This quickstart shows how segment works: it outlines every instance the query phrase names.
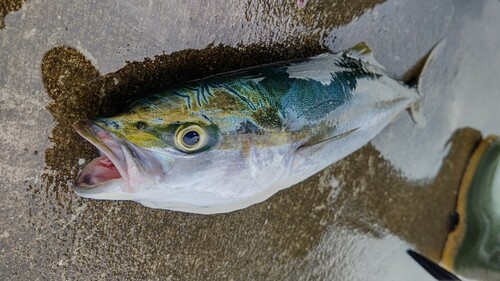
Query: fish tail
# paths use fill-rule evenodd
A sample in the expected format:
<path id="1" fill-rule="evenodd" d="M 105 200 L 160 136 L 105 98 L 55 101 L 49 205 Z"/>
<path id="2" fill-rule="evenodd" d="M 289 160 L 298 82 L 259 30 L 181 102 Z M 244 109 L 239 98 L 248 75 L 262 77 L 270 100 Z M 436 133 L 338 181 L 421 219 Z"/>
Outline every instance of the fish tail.
<path id="1" fill-rule="evenodd" d="M 418 97 L 416 101 L 411 104 L 408 108 L 408 110 L 413 121 L 420 127 L 424 127 L 427 123 L 425 117 L 422 113 L 421 108 L 421 100 L 422 96 L 421 93 L 423 82 L 424 82 L 425 74 L 433 60 L 436 55 L 439 51 L 445 44 L 445 40 L 440 40 L 408 71 L 403 75 L 402 82 L 407 85 L 407 86 L 416 90 Z"/>

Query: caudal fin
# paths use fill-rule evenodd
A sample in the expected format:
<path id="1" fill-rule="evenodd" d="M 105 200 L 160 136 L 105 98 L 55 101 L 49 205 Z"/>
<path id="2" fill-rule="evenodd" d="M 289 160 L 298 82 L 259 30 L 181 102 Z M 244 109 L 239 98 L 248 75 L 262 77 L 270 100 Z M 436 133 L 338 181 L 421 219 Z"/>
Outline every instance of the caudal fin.
<path id="1" fill-rule="evenodd" d="M 434 45 L 413 67 L 404 74 L 402 80 L 407 86 L 412 88 L 416 88 L 418 94 L 421 98 L 421 93 L 420 91 L 422 88 L 424 74 L 428 69 L 433 60 L 436 56 L 439 51 L 445 44 L 445 40 L 441 40 Z M 425 118 L 420 109 L 421 107 L 421 99 L 419 99 L 409 106 L 408 110 L 412 119 L 419 127 L 424 127 L 427 122 Z"/>

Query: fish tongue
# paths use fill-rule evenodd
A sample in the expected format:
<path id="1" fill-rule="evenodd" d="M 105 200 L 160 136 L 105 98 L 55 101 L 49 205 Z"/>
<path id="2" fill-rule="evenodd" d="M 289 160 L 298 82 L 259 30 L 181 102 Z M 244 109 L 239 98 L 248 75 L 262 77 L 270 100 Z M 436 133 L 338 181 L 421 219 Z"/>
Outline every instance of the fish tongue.
<path id="1" fill-rule="evenodd" d="M 90 121 L 81 121 L 74 124 L 75 128 L 79 134 L 99 149 L 102 156 L 91 161 L 83 170 L 77 180 L 77 184 L 83 187 L 92 188 L 97 184 L 116 179 L 120 179 L 126 183 L 128 182 L 125 159 L 120 143 L 104 129 Z"/>
<path id="2" fill-rule="evenodd" d="M 91 187 L 104 182 L 112 180 L 121 178 L 121 176 L 117 169 L 111 160 L 107 156 L 103 155 L 94 159 L 86 166 L 77 180 L 77 184 L 81 186 Z"/>

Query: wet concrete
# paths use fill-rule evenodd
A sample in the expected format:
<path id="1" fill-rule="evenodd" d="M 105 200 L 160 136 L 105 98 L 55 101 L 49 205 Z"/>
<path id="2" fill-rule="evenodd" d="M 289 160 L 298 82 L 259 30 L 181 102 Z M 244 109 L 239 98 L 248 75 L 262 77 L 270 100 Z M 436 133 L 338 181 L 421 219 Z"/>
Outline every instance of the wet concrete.
<path id="1" fill-rule="evenodd" d="M 4 28 L 5 27 L 4 18 L 8 13 L 19 10 L 25 2 L 27 0 L 2 0 L 0 3 L 0 29 Z"/>
<path id="2" fill-rule="evenodd" d="M 13 280 L 79 279 L 246 280 L 320 279 L 337 280 L 424 280 L 430 277 L 405 255 L 407 247 L 416 248 L 432 258 L 438 258 L 445 241 L 460 179 L 468 158 L 481 135 L 473 130 L 446 131 L 448 144 L 431 136 L 441 128 L 431 126 L 423 133 L 429 143 L 442 151 L 436 175 L 423 181 L 409 179 L 387 154 L 387 147 L 369 145 L 299 185 L 279 193 L 266 202 L 229 214 L 205 216 L 149 209 L 131 202 L 106 202 L 77 198 L 71 189 L 82 160 L 89 161 L 98 153 L 74 132 L 71 126 L 77 120 L 116 113 L 131 99 L 146 95 L 171 84 L 252 65 L 316 54 L 328 47 L 337 51 L 349 40 L 349 36 L 330 37 L 336 26 L 346 24 L 376 4 L 363 1 L 309 1 L 304 9 L 298 10 L 295 1 L 281 2 L 246 1 L 239 4 L 216 2 L 203 6 L 195 3 L 138 5 L 131 2 L 109 3 L 82 2 L 77 5 L 44 6 L 44 1 L 26 2 L 26 8 L 6 19 L 6 28 L 0 31 L 0 61 L 6 62 L 0 70 L 0 119 L 2 123 L 0 161 L 0 279 Z M 400 75 L 424 54 L 444 32 L 451 37 L 462 30 L 452 19 L 435 16 L 431 22 L 441 25 L 425 44 L 403 45 L 409 56 L 400 63 L 390 63 L 391 53 L 378 46 L 375 50 L 389 70 Z M 405 113 L 375 141 L 391 140 L 400 127 L 416 128 L 407 122 Z M 459 19 L 465 8 L 449 3 L 436 8 L 437 14 L 450 13 Z M 397 9 L 407 10 L 389 1 L 375 8 L 387 5 L 386 16 L 396 18 Z M 404 133 L 408 150 L 417 152 L 422 148 L 411 141 L 413 134 Z M 103 9 L 118 11 L 116 19 L 111 20 L 100 14 Z M 356 35 L 376 23 L 355 24 Z M 153 26 L 153 22 L 176 27 L 170 31 Z M 415 10 L 417 19 L 425 19 L 426 12 Z M 440 79 L 432 79 L 428 88 L 435 88 Z M 446 78 L 435 66 L 434 77 Z M 112 33 L 103 35 L 100 26 L 106 26 Z M 399 30 L 411 27 L 424 34 L 418 27 L 401 25 Z M 60 17 L 54 27 L 51 15 Z M 413 37 L 402 31 L 399 38 Z M 80 32 L 82 22 L 89 25 Z"/>

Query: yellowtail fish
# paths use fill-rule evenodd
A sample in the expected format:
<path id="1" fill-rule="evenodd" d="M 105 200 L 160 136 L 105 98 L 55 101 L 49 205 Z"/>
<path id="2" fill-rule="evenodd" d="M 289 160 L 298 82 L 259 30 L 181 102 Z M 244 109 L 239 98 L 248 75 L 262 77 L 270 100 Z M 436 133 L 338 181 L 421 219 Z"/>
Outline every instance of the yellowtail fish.
<path id="1" fill-rule="evenodd" d="M 309 58 L 276 63 L 217 75 L 179 85 L 142 99 L 133 104 L 127 112 L 114 117 L 79 122 L 75 126 L 77 132 L 98 148 L 102 156 L 91 161 L 81 172 L 76 182 L 75 192 L 82 197 L 98 199 L 136 201 L 148 207 L 206 214 L 228 212 L 244 208 L 267 199 L 275 193 L 304 180 L 365 145 L 400 112 L 414 104 L 419 98 L 417 91 L 390 77 L 373 58 L 371 51 L 363 42 L 351 49 L 337 54 L 327 53 Z"/>

